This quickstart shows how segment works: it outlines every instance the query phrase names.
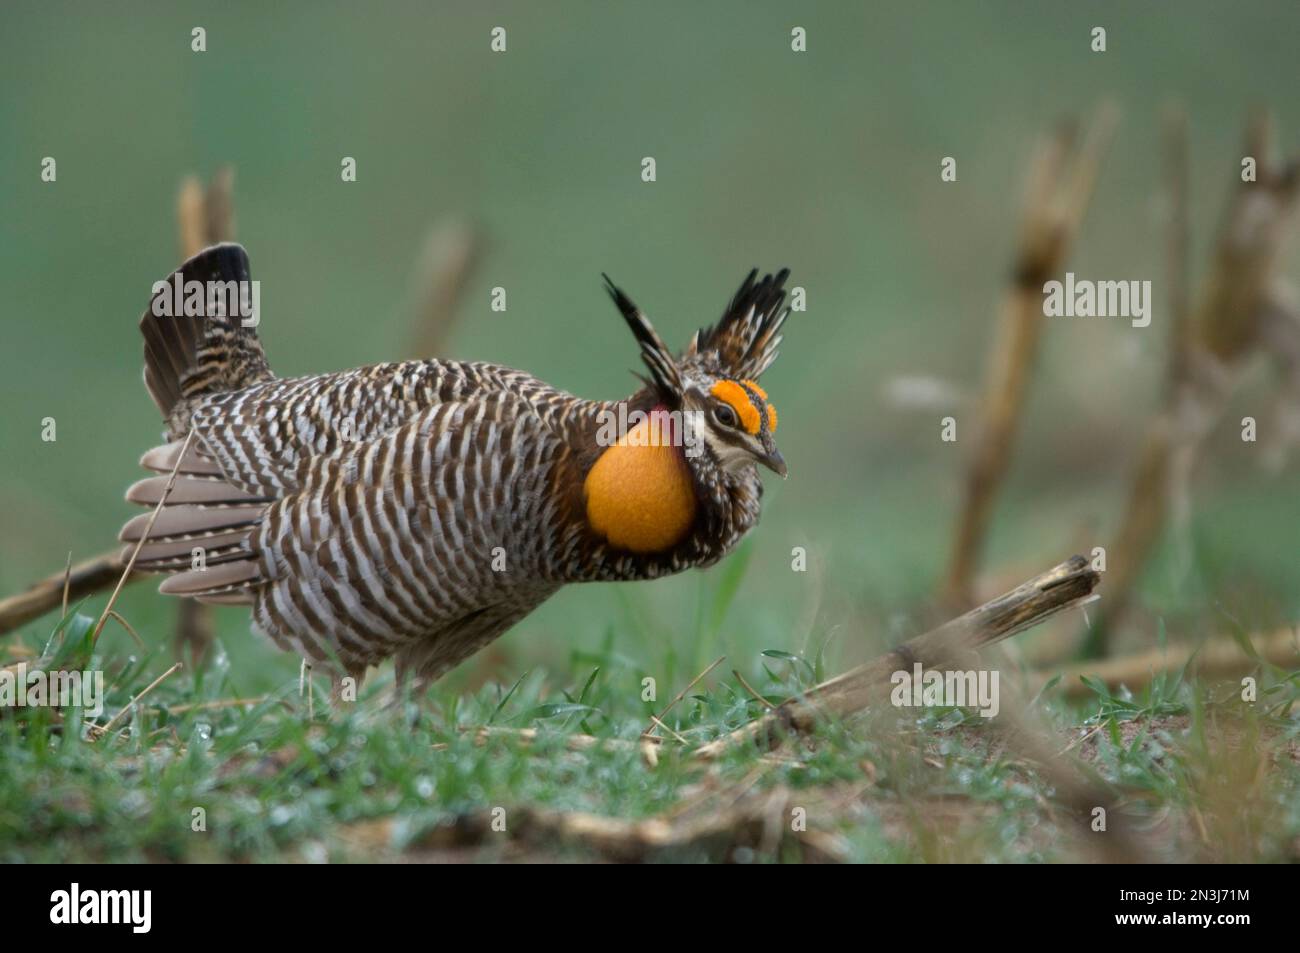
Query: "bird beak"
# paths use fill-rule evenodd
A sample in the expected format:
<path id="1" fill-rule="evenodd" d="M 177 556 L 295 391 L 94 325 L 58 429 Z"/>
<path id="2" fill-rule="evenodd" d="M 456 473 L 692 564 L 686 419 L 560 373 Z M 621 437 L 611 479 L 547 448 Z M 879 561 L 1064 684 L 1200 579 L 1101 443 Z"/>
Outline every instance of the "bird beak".
<path id="1" fill-rule="evenodd" d="M 764 436 L 762 441 L 764 453 L 757 457 L 758 461 L 766 467 L 783 478 L 787 478 L 788 470 L 786 462 L 770 436 Z"/>

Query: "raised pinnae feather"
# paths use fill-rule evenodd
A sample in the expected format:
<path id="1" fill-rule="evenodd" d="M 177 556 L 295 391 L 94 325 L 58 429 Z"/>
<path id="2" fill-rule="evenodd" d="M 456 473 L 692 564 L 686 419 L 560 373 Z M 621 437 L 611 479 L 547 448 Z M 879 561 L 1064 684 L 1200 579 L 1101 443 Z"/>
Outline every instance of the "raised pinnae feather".
<path id="1" fill-rule="evenodd" d="M 737 377 L 756 379 L 775 361 L 781 339 L 779 332 L 789 313 L 789 308 L 784 307 L 785 293 L 784 285 L 790 270 L 783 268 L 774 275 L 769 274 L 757 281 L 758 269 L 751 270 L 731 300 L 718 324 L 699 329 L 687 350 L 687 356 L 701 356 L 711 351 L 716 353 L 721 372 Z"/>
<path id="2" fill-rule="evenodd" d="M 640 345 L 642 359 L 650 371 L 656 385 L 667 395 L 680 395 L 683 387 L 675 360 L 670 350 L 659 336 L 644 313 L 606 274 L 602 273 L 608 292 Z"/>

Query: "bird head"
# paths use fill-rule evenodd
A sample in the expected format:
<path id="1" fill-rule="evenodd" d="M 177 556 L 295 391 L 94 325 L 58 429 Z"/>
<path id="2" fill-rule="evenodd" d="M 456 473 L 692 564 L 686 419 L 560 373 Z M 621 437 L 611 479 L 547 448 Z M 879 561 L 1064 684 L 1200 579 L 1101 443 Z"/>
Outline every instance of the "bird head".
<path id="1" fill-rule="evenodd" d="M 786 269 L 758 280 L 757 269 L 750 272 L 716 325 L 698 330 L 682 354 L 674 358 L 643 312 L 606 276 L 607 289 L 640 345 L 642 358 L 651 376 L 642 379 L 654 392 L 653 403 L 670 411 L 681 411 L 688 459 L 703 451 L 710 463 L 733 475 L 758 463 L 784 477 L 788 469 L 774 439 L 778 416 L 765 391 L 757 382 L 778 356 L 782 325 L 790 310 L 784 306 Z"/>

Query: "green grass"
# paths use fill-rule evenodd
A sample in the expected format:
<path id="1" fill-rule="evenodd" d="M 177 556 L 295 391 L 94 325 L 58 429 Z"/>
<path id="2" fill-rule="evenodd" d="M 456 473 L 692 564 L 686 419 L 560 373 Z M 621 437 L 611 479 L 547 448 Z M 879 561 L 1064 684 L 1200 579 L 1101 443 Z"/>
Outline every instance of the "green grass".
<path id="1" fill-rule="evenodd" d="M 633 751 L 566 751 L 571 732 L 628 741 L 715 657 L 728 657 L 674 709 L 668 723 L 695 744 L 760 712 L 732 671 L 773 701 L 856 664 L 934 622 L 926 607 L 942 576 L 975 410 L 958 399 L 959 444 L 937 440 L 938 408 L 898 407 L 882 395 L 896 375 L 936 376 L 959 393 L 978 394 L 1014 245 L 1028 159 L 1043 132 L 1113 97 L 1125 116 L 1069 262 L 1079 276 L 1159 279 L 1164 273 L 1160 115 L 1180 101 L 1191 118 L 1192 284 L 1200 284 L 1253 105 L 1273 107 L 1282 150 L 1295 149 L 1300 101 L 1279 94 L 1294 79 L 1295 4 L 1261 3 L 1262 16 L 1235 17 L 1210 0 L 1185 3 L 1175 31 L 1160 7 L 1102 0 L 1023 13 L 1023 4 L 807 4 L 808 55 L 789 54 L 790 4 L 590 5 L 589 16 L 557 17 L 533 3 L 502 4 L 492 15 L 510 27 L 510 54 L 490 54 L 481 11 L 392 4 L 359 22 L 348 5 L 183 5 L 123 28 L 119 10 L 83 7 L 51 29 L 48 4 L 8 10 L 0 53 L 25 95 L 0 99 L 5 214 L 0 216 L 0 283 L 9 301 L 2 364 L 0 593 L 108 548 L 133 509 L 121 500 L 160 424 L 140 384 L 137 321 L 151 282 L 175 265 L 174 188 L 183 175 L 234 165 L 238 233 L 268 294 L 261 334 L 277 374 L 307 374 L 403 357 L 411 339 L 410 270 L 430 227 L 450 216 L 482 227 L 489 253 L 468 284 L 447 357 L 501 362 L 593 399 L 627 394 L 636 348 L 600 290 L 601 270 L 628 286 L 672 345 L 713 320 L 748 268 L 790 266 L 810 305 L 789 322 L 782 358 L 763 379 L 778 407 L 790 480 L 768 482 L 761 525 L 743 551 L 712 570 L 646 584 L 566 589 L 410 709 L 381 706 L 391 675 L 381 670 L 354 707 L 310 717 L 297 692 L 296 662 L 248 635 L 247 612 L 218 609 L 212 664 L 170 675 L 113 737 L 91 743 L 50 711 L 0 712 L 0 860 L 328 858 L 510 854 L 523 832 L 451 847 L 439 836 L 454 820 L 532 806 L 644 819 L 681 805 L 719 813 L 743 790 L 808 799 L 809 829 L 830 832 L 839 855 L 858 860 L 1048 860 L 1076 855 L 1050 791 L 986 720 L 950 711 L 834 727 L 770 765 L 745 752 L 706 772 L 669 744 L 653 769 Z M 1262 668 L 1262 701 L 1245 710 L 1225 686 L 1171 677 L 1148 689 L 1067 703 L 1056 684 L 1034 710 L 1144 817 L 1177 827 L 1169 841 L 1194 856 L 1271 860 L 1295 855 L 1296 758 L 1258 759 L 1295 742 L 1295 680 Z M 1140 440 L 1157 403 L 1168 323 L 1161 312 L 1147 331 L 1101 322 L 1049 326 L 984 556 L 986 578 L 1020 578 L 1114 538 Z M 1300 618 L 1300 562 L 1291 557 L 1300 509 L 1300 467 L 1269 474 L 1227 424 L 1272 404 L 1275 377 L 1246 380 L 1196 473 L 1187 566 L 1171 532 L 1150 563 L 1116 653 L 1151 649 L 1163 618 L 1173 642 L 1272 629 Z M 127 590 L 117 607 L 147 642 L 142 651 L 111 621 L 95 650 L 111 691 L 107 718 L 170 667 L 175 605 L 144 584 Z M 84 619 L 0 635 L 0 664 L 18 647 L 84 654 Z M 1077 636 L 1077 621 L 1018 637 L 1006 656 L 1034 656 Z M 529 748 L 462 730 L 488 725 L 543 732 Z M 1084 41 L 1095 22 L 1109 27 L 1113 48 L 1099 58 Z M 193 55 L 183 40 L 196 22 L 209 28 L 211 52 Z M 180 708 L 248 696 L 272 698 L 255 708 Z M 789 839 L 742 857 L 802 859 Z M 569 856 L 578 850 L 537 836 L 520 850 Z M 959 156 L 959 182 L 939 182 L 937 160 Z M 33 174 L 47 152 L 59 160 L 57 185 Z M 360 181 L 340 183 L 338 158 L 355 154 Z M 1300 243 L 1278 262 L 1279 275 L 1300 274 Z M 638 161 L 658 158 L 659 182 L 642 183 Z M 792 547 L 808 549 L 809 572 L 790 572 Z M 495 286 L 509 287 L 509 311 L 489 309 Z M 641 701 L 644 677 L 657 678 L 658 703 Z M 207 810 L 207 832 L 190 831 L 194 808 Z M 45 417 L 58 420 L 58 441 L 40 439 Z"/>
<path id="2" fill-rule="evenodd" d="M 705 819 L 725 817 L 735 804 L 771 796 L 804 810 L 818 850 L 852 861 L 970 860 L 1039 861 L 1078 859 L 1081 836 L 1044 781 L 997 724 L 962 709 L 930 709 L 900 719 L 892 711 L 825 725 L 814 737 L 785 743 L 772 759 L 744 747 L 706 768 L 675 740 L 660 745 L 657 765 L 648 765 L 636 743 L 571 752 L 566 742 L 574 733 L 631 743 L 694 674 L 676 663 L 621 654 L 611 633 L 596 650 L 573 650 L 568 664 L 469 690 L 441 682 L 423 699 L 389 703 L 392 676 L 384 670 L 365 685 L 357 702 L 329 710 L 319 678 L 312 714 L 292 677 L 252 704 L 216 708 L 223 700 L 249 697 L 220 644 L 207 667 L 167 677 L 103 737 L 91 737 L 78 710 L 10 709 L 0 716 L 0 862 L 289 860 L 582 858 L 594 852 L 585 840 L 554 836 L 534 821 L 539 812 L 584 812 L 632 822 L 675 811 Z M 1177 676 L 1158 678 L 1137 694 L 1093 684 L 1094 698 L 1068 705 L 1052 683 L 1031 703 L 1056 751 L 1070 746 L 1102 789 L 1121 792 L 1124 809 L 1172 855 L 1214 860 L 1292 860 L 1299 829 L 1300 677 L 1260 665 L 1260 702 L 1244 707 L 1230 690 Z M 729 672 L 734 666 L 764 698 L 776 701 L 803 691 L 827 674 L 824 659 L 773 649 L 718 665 L 664 719 L 692 748 L 762 715 L 763 707 Z M 88 641 L 95 619 L 76 607 L 57 626 L 44 651 L 56 667 L 104 669 L 109 692 L 101 726 L 173 664 L 166 649 L 139 650 L 112 621 L 96 647 Z M 649 851 L 649 860 L 808 860 L 805 838 L 780 817 L 780 837 L 758 844 L 725 835 Z M 706 626 L 720 625 L 737 580 L 723 576 L 703 614 Z M 643 701 L 642 680 L 652 661 L 675 673 L 676 685 L 659 685 L 656 701 Z M 506 831 L 485 829 L 496 808 L 504 809 Z M 537 729 L 530 744 L 513 731 Z M 483 740 L 483 725 L 500 732 Z"/>

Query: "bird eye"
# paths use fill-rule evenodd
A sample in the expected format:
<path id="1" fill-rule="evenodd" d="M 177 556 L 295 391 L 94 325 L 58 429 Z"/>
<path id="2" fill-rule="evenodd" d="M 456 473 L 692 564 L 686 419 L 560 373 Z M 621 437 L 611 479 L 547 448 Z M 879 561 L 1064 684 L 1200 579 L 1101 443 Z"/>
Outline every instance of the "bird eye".
<path id="1" fill-rule="evenodd" d="M 717 422 L 724 427 L 733 428 L 738 425 L 738 418 L 734 409 L 730 406 L 726 404 L 720 404 L 715 407 L 714 413 L 714 417 Z"/>

